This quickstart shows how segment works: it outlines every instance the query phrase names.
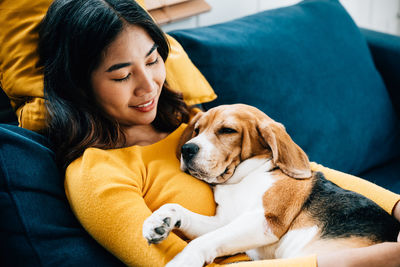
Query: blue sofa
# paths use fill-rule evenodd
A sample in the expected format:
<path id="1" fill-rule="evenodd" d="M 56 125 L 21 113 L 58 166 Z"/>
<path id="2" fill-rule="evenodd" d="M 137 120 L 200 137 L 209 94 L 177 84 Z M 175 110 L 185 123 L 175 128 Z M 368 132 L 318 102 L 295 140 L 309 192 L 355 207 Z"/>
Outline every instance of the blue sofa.
<path id="1" fill-rule="evenodd" d="M 292 137 L 306 152 L 311 160 L 335 169 L 360 176 L 400 194 L 400 37 L 393 36 L 358 28 L 337 0 L 307 0 L 294 6 L 267 11 L 225 23 L 201 28 L 174 31 L 170 33 L 182 44 L 192 60 L 210 82 L 218 96 L 217 100 L 204 104 L 205 109 L 221 104 L 242 102 L 256 106 L 278 121 L 283 123 Z M 0 90 L 0 179 L 0 266 L 122 266 L 124 265 L 94 241 L 77 222 L 68 206 L 63 188 L 63 176 L 56 168 L 51 147 L 43 136 L 16 126 L 16 121 L 6 96 Z"/>

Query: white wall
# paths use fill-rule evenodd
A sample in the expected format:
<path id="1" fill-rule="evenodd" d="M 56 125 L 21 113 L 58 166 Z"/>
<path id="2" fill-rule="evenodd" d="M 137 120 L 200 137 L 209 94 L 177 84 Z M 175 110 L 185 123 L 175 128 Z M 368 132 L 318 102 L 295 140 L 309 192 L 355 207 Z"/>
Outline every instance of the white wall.
<path id="1" fill-rule="evenodd" d="M 384 32 L 400 35 L 400 20 L 399 16 L 400 8 L 400 0 L 341 0 L 342 3 L 348 11 L 352 16 L 356 23 L 362 27 Z"/>
<path id="2" fill-rule="evenodd" d="M 176 29 L 189 28 L 209 25 L 226 21 L 259 12 L 268 9 L 291 5 L 301 1 L 297 0 L 206 0 L 212 7 L 211 11 L 194 17 L 162 26 L 165 31 L 168 31 Z M 358 25 L 362 27 L 384 32 L 400 35 L 400 21 L 399 17 L 400 9 L 400 0 L 340 0 Z"/>

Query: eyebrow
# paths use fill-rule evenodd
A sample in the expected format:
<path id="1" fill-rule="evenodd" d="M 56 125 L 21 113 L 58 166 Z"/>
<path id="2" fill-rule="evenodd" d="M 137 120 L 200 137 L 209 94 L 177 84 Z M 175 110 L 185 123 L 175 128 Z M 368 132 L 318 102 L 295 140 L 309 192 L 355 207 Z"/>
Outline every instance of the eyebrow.
<path id="1" fill-rule="evenodd" d="M 150 54 L 152 54 L 153 51 L 158 48 L 158 46 L 155 42 L 152 47 L 146 55 L 147 58 Z"/>
<path id="2" fill-rule="evenodd" d="M 127 66 L 129 66 L 132 64 L 128 62 L 124 63 L 120 63 L 112 65 L 111 67 L 106 70 L 106 72 L 111 72 L 118 69 L 123 68 Z"/>
<path id="3" fill-rule="evenodd" d="M 113 65 L 106 70 L 106 72 L 111 72 L 118 69 L 126 67 L 132 65 L 132 63 L 130 62 L 125 62 L 123 63 L 118 63 Z M 147 57 L 152 54 L 153 51 L 158 48 L 158 45 L 154 43 L 150 50 L 147 53 L 145 57 Z"/>

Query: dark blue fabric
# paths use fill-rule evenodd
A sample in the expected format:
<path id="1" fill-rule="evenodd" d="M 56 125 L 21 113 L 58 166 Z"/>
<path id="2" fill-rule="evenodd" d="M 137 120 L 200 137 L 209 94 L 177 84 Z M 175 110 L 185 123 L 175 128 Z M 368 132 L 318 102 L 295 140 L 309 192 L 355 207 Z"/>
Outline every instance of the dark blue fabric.
<path id="1" fill-rule="evenodd" d="M 391 160 L 380 165 L 374 167 L 367 171 L 360 174 L 360 178 L 361 177 L 377 184 L 393 192 L 400 194 L 400 157 Z"/>
<path id="2" fill-rule="evenodd" d="M 207 27 L 174 31 L 170 33 L 181 43 L 191 59 L 208 80 L 218 95 L 218 99 L 205 105 L 206 109 L 220 104 L 245 103 L 258 107 L 274 119 L 283 123 L 294 140 L 302 147 L 312 160 L 329 167 L 349 173 L 357 174 L 400 155 L 399 122 L 381 77 L 375 67 L 366 42 L 359 30 L 340 3 L 334 0 L 308 0 L 293 6 L 263 12 L 230 22 Z"/>
<path id="3" fill-rule="evenodd" d="M 65 196 L 63 186 L 63 179 L 56 167 L 53 157 L 53 153 L 48 147 L 44 138 L 36 133 L 11 125 L 0 124 L 0 266 L 83 266 L 122 266 L 124 265 L 104 249 L 89 236 L 79 224 L 70 209 Z"/>
<path id="4" fill-rule="evenodd" d="M 367 41 L 373 57 L 375 64 L 383 79 L 385 83 L 395 108 L 399 117 L 400 113 L 400 37 L 370 30 L 361 29 L 362 34 L 364 35 Z"/>
<path id="5" fill-rule="evenodd" d="M 2 89 L 0 86 L 0 123 L 6 123 L 13 124 L 17 124 L 17 119 L 15 114 L 10 104 L 9 98 L 8 97 Z"/>

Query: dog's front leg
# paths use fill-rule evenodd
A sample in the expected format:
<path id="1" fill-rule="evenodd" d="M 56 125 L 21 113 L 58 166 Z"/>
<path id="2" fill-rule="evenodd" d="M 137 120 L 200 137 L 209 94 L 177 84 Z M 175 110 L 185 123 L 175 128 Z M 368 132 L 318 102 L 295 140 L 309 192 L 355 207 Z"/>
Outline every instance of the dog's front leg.
<path id="1" fill-rule="evenodd" d="M 214 230 L 221 226 L 224 222 L 217 216 L 206 216 L 194 213 L 181 206 L 178 204 L 165 204 L 153 213 L 150 217 L 146 219 L 143 225 L 143 235 L 149 243 L 158 243 L 165 239 L 174 228 L 179 228 L 188 238 L 192 239 Z"/>
<path id="2" fill-rule="evenodd" d="M 211 263 L 217 257 L 231 255 L 274 243 L 278 241 L 278 237 L 274 235 L 265 218 L 264 210 L 259 210 L 245 213 L 228 224 L 204 235 L 190 242 L 181 253 L 180 253 L 171 261 L 166 265 L 169 267 L 175 267 L 192 266 L 190 267 L 202 266 L 206 263 Z"/>

